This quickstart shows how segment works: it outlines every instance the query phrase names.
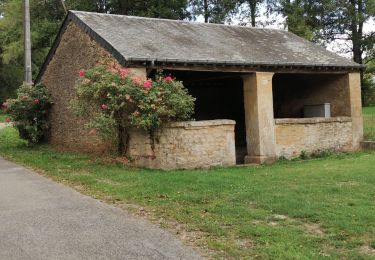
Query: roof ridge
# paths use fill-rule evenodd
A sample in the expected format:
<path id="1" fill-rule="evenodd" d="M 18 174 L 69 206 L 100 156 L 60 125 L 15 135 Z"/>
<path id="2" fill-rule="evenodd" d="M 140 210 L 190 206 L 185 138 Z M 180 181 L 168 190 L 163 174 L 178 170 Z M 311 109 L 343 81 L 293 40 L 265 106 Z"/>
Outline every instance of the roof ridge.
<path id="1" fill-rule="evenodd" d="M 90 14 L 94 15 L 107 16 L 111 16 L 126 17 L 131 19 L 135 19 L 152 20 L 163 21 L 179 23 L 190 24 L 202 26 L 208 25 L 209 26 L 218 26 L 229 27 L 233 28 L 234 27 L 253 30 L 265 30 L 283 32 L 287 32 L 287 30 L 279 29 L 275 28 L 253 27 L 237 25 L 222 24 L 216 23 L 206 23 L 194 21 L 178 20 L 163 18 L 155 18 L 151 17 L 135 16 L 130 15 L 112 14 L 104 13 L 92 12 L 73 10 L 69 10 L 69 12 L 76 13 Z"/>

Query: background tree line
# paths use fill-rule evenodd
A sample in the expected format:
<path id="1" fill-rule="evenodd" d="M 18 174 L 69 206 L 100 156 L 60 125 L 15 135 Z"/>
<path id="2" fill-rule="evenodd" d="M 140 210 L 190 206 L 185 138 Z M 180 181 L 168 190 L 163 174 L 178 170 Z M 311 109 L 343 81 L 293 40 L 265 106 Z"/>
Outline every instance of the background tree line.
<path id="1" fill-rule="evenodd" d="M 234 23 L 246 26 L 265 26 L 273 23 L 281 19 L 285 28 L 302 37 L 320 44 L 326 45 L 338 40 L 344 43 L 339 52 L 344 53 L 350 53 L 355 62 L 368 65 L 368 69 L 362 76 L 362 83 L 364 102 L 368 104 L 375 103 L 375 90 L 373 76 L 375 72 L 375 53 L 374 49 L 375 37 L 375 28 L 366 32 L 363 27 L 375 18 L 375 0 L 222 0 L 30 0 L 31 14 L 33 76 L 35 77 L 52 43 L 65 16 L 64 5 L 68 9 L 98 12 L 186 20 L 202 20 L 208 23 Z M 14 93 L 15 89 L 23 82 L 23 21 L 22 0 L 0 0 L 0 100 Z"/>

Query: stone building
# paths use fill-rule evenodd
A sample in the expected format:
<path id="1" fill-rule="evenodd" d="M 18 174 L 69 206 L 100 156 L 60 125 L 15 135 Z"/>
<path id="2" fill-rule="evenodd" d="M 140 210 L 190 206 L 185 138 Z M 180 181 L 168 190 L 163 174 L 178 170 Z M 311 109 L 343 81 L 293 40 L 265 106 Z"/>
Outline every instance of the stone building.
<path id="1" fill-rule="evenodd" d="M 298 156 L 303 152 L 310 153 L 326 150 L 341 150 L 350 151 L 359 149 L 363 134 L 361 107 L 360 74 L 362 66 L 330 52 L 291 33 L 280 30 L 209 24 L 83 12 L 70 11 L 36 80 L 45 83 L 51 93 L 53 100 L 51 144 L 62 149 L 95 152 L 105 152 L 109 147 L 83 126 L 87 119 L 76 118 L 69 108 L 79 70 L 94 67 L 97 63 L 116 62 L 135 71 L 141 75 L 151 77 L 159 68 L 183 81 L 191 94 L 197 98 L 195 116 L 196 121 L 175 123 L 164 126 L 156 135 L 155 150 L 151 151 L 149 138 L 141 131 L 133 131 L 130 137 L 130 155 L 137 166 L 168 169 L 205 167 L 216 165 L 233 165 L 237 163 L 260 163 L 271 162 L 281 156 L 291 158 Z M 325 117 L 316 112 L 306 112 L 311 105 L 321 111 L 325 107 L 330 104 L 330 110 Z"/>

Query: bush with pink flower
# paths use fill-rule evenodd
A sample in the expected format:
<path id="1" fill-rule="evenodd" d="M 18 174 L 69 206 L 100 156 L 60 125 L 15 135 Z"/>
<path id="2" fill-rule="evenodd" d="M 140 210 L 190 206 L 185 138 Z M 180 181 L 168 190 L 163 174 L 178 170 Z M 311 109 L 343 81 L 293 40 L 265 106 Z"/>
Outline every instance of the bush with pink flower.
<path id="1" fill-rule="evenodd" d="M 17 92 L 17 98 L 13 99 L 9 99 L 4 102 L 2 106 L 6 113 L 10 115 L 10 118 L 6 118 L 8 123 L 12 121 L 19 132 L 20 138 L 27 140 L 29 145 L 37 144 L 46 139 L 50 126 L 48 119 L 48 115 L 52 104 L 50 97 L 45 87 L 40 84 L 34 86 L 24 85 L 19 88 Z"/>
<path id="2" fill-rule="evenodd" d="M 103 138 L 111 140 L 117 145 L 119 154 L 126 154 L 128 135 L 129 128 L 136 128 L 143 129 L 149 132 L 151 136 L 154 130 L 160 127 L 166 122 L 175 121 L 189 120 L 194 111 L 194 98 L 188 94 L 187 89 L 183 86 L 182 82 L 174 79 L 169 75 L 165 76 L 159 73 L 154 80 L 140 76 L 130 69 L 113 65 L 108 67 L 100 66 L 87 70 L 81 70 L 79 73 L 80 76 L 76 86 L 76 96 L 72 103 L 72 106 L 78 115 L 91 118 L 90 127 L 96 129 Z"/>

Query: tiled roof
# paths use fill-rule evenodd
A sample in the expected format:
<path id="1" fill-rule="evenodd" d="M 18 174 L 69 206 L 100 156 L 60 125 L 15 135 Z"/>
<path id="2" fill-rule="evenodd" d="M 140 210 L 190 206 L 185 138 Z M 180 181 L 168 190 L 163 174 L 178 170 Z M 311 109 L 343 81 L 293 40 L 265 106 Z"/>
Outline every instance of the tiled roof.
<path id="1" fill-rule="evenodd" d="M 72 21 L 77 23 L 81 28 L 105 47 L 124 65 L 129 62 L 147 62 L 195 64 L 225 65 L 234 66 L 287 66 L 291 68 L 298 67 L 304 67 L 333 69 L 359 69 L 363 66 L 329 51 L 322 47 L 286 31 L 282 30 L 223 25 L 139 17 L 96 13 L 76 11 L 70 11 L 64 24 Z M 55 42 L 55 49 L 58 44 L 59 36 Z M 64 32 L 63 28 L 60 33 Z"/>

